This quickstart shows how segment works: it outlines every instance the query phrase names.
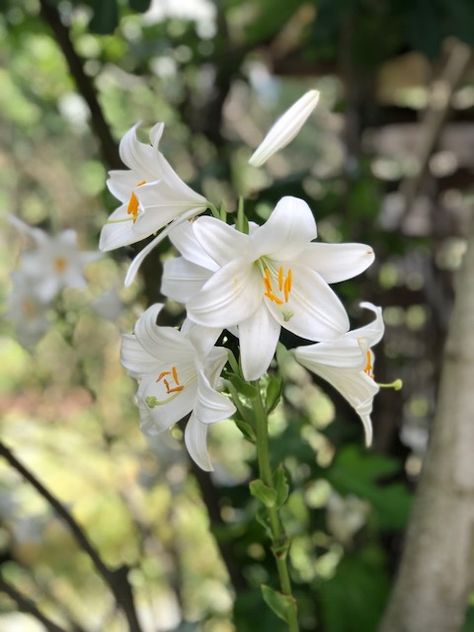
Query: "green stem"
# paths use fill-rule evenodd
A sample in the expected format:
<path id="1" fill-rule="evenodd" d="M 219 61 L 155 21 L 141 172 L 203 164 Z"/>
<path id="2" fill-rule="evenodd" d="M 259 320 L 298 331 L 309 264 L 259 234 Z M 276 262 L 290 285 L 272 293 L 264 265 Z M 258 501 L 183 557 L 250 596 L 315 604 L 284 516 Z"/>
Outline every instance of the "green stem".
<path id="1" fill-rule="evenodd" d="M 259 471 L 259 475 L 262 481 L 270 488 L 274 490 L 274 484 L 269 455 L 268 426 L 268 419 L 262 399 L 259 381 L 253 383 L 257 392 L 253 399 L 257 442 L 256 442 Z M 275 558 L 279 577 L 281 590 L 283 594 L 291 598 L 295 606 L 289 611 L 288 622 L 290 632 L 299 632 L 297 616 L 297 605 L 292 593 L 292 587 L 287 562 L 287 554 L 281 555 L 275 554 Z M 277 545 L 282 543 L 287 539 L 280 518 L 278 509 L 275 507 L 267 507 L 268 516 L 271 530 L 273 543 Z"/>

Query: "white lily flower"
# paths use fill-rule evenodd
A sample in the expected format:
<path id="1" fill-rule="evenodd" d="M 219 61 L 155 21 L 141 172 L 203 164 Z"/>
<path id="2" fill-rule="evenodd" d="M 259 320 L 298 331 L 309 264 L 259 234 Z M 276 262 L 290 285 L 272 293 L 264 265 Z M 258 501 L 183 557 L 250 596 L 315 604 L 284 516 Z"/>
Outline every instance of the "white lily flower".
<path id="1" fill-rule="evenodd" d="M 375 319 L 366 326 L 347 332 L 338 339 L 307 346 L 300 346 L 293 351 L 297 361 L 306 368 L 331 384 L 344 397 L 360 416 L 364 428 L 366 445 L 370 446 L 372 442 L 372 430 L 371 415 L 374 396 L 378 393 L 380 387 L 374 380 L 373 370 L 375 358 L 371 348 L 380 341 L 384 333 L 384 326 L 381 309 L 368 302 L 362 302 L 361 307 L 375 312 Z"/>
<path id="2" fill-rule="evenodd" d="M 248 236 L 221 221 L 210 217 L 199 218 L 189 227 L 182 226 L 172 232 L 171 239 L 183 256 L 165 263 L 162 285 L 162 292 L 174 299 L 185 302 L 189 319 L 202 326 L 228 329 L 238 325 L 243 373 L 247 380 L 256 380 L 266 371 L 273 357 L 282 327 L 306 339 L 315 341 L 337 338 L 349 329 L 349 321 L 344 307 L 328 284 L 351 278 L 366 269 L 375 258 L 371 247 L 361 244 L 320 244 L 311 242 L 317 235 L 316 224 L 310 209 L 304 201 L 293 197 L 284 197 L 279 202 L 267 222 L 260 227 L 252 226 Z"/>
<path id="3" fill-rule="evenodd" d="M 318 103 L 320 94 L 318 90 L 310 90 L 301 97 L 276 121 L 260 144 L 254 152 L 249 160 L 249 164 L 258 167 L 262 166 L 272 155 L 290 143 L 298 133 Z"/>
<path id="4" fill-rule="evenodd" d="M 35 280 L 16 270 L 12 275 L 13 286 L 8 296 L 5 316 L 13 325 L 15 332 L 15 336 L 22 345 L 29 348 L 35 345 L 44 335 L 50 327 L 50 320 L 48 317 L 48 307 L 40 300 L 35 291 Z"/>
<path id="5" fill-rule="evenodd" d="M 138 380 L 137 402 L 140 412 L 142 430 L 148 434 L 155 435 L 169 428 L 188 414 L 192 413 L 185 428 L 185 444 L 192 459 L 204 470 L 212 470 L 206 446 L 208 425 L 229 418 L 236 410 L 230 399 L 216 390 L 221 372 L 227 360 L 227 349 L 212 347 L 221 330 L 203 328 L 186 321 L 180 330 L 170 327 L 161 327 L 155 323 L 163 304 L 155 304 L 146 310 L 137 322 L 134 334 L 122 336 L 121 362 L 130 375 Z"/>
<path id="6" fill-rule="evenodd" d="M 159 150 L 159 144 L 164 128 L 164 123 L 157 123 L 150 131 L 151 145 L 140 142 L 136 134 L 138 125 L 133 126 L 123 137 L 120 143 L 120 157 L 128 169 L 110 171 L 107 185 L 112 194 L 122 203 L 110 216 L 107 222 L 102 228 L 99 246 L 100 250 L 107 251 L 139 241 L 155 233 L 171 223 L 180 222 L 206 210 L 209 204 L 206 198 L 192 190 L 176 173 Z M 168 231 L 163 231 L 140 252 L 127 276 L 126 285 L 130 284 L 144 258 L 166 235 Z"/>
<path id="7" fill-rule="evenodd" d="M 83 274 L 85 266 L 99 258 L 100 254 L 92 251 L 88 252 L 80 251 L 77 244 L 77 232 L 71 229 L 63 231 L 57 235 L 51 236 L 39 228 L 32 228 L 17 218 L 10 216 L 10 222 L 34 241 L 36 247 L 21 253 L 19 271 L 31 280 L 33 290 L 39 299 L 45 303 L 53 299 L 60 290 L 66 287 L 75 288 L 85 288 L 87 284 Z"/>

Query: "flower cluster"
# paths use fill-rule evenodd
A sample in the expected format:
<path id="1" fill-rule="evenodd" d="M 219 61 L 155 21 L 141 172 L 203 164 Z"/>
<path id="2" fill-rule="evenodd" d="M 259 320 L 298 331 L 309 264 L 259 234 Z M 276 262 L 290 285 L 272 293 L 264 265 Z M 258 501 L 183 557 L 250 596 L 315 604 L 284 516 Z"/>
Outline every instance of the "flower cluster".
<path id="1" fill-rule="evenodd" d="M 77 243 L 77 233 L 70 229 L 53 236 L 38 228 L 30 226 L 12 215 L 9 220 L 20 232 L 32 242 L 33 247 L 21 253 L 16 271 L 12 275 L 12 288 L 7 300 L 6 316 L 14 323 L 17 337 L 20 343 L 29 348 L 40 340 L 49 328 L 50 324 L 49 314 L 52 303 L 60 291 L 66 287 L 83 288 L 87 285 L 83 274 L 85 266 L 99 257 L 98 252 L 84 252 L 79 250 Z"/>
<path id="2" fill-rule="evenodd" d="M 332 244 L 317 242 L 317 227 L 312 211 L 304 200 L 289 196 L 283 197 L 262 226 L 247 221 L 241 204 L 235 223 L 227 223 L 227 213 L 218 213 L 214 205 L 185 185 L 160 152 L 158 146 L 164 127 L 160 122 L 150 132 L 150 144 L 141 143 L 136 136 L 136 126 L 126 133 L 120 144 L 121 157 L 128 170 L 110 172 L 108 187 L 120 203 L 102 230 L 101 249 L 108 250 L 157 234 L 132 262 L 126 278 L 127 285 L 132 281 L 143 258 L 167 235 L 180 255 L 165 261 L 161 285 L 161 294 L 185 305 L 187 318 L 180 330 L 159 326 L 155 321 L 163 305 L 154 305 L 145 312 L 137 323 L 134 334 L 123 336 L 122 362 L 130 375 L 138 380 L 137 402 L 144 432 L 156 433 L 165 430 L 191 412 L 185 433 L 185 442 L 192 457 L 203 469 L 211 469 L 206 447 L 206 426 L 231 416 L 235 409 L 230 399 L 219 390 L 222 385 L 219 376 L 228 358 L 226 348 L 213 346 L 224 331 L 238 337 L 240 352 L 239 372 L 246 382 L 256 382 L 266 373 L 274 357 L 282 328 L 312 343 L 292 350 L 296 361 L 334 386 L 354 408 L 362 420 L 367 446 L 372 440 L 371 414 L 373 397 L 380 390 L 373 373 L 374 359 L 372 348 L 381 339 L 384 330 L 381 309 L 367 302 L 360 305 L 376 314 L 369 325 L 351 331 L 347 312 L 331 285 L 351 278 L 365 271 L 375 261 L 371 246 L 358 243 Z M 251 165 L 260 166 L 273 154 L 291 141 L 317 104 L 319 94 L 313 90 L 304 95 L 277 121 L 250 159 Z M 213 216 L 195 217 L 209 208 Z"/>

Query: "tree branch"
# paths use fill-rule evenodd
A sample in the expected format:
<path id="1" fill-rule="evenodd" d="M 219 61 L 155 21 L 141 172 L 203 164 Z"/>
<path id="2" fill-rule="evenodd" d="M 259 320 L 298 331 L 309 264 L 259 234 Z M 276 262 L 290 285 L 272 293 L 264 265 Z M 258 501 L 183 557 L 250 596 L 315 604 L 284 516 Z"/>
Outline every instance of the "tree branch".
<path id="1" fill-rule="evenodd" d="M 40 611 L 34 601 L 27 597 L 17 590 L 14 586 L 9 583 L 0 575 L 0 592 L 4 593 L 14 601 L 18 607 L 19 611 L 29 614 L 42 623 L 48 632 L 66 632 L 63 628 L 53 622 Z"/>
<path id="2" fill-rule="evenodd" d="M 92 127 L 99 142 L 102 156 L 107 165 L 111 168 L 116 168 L 121 166 L 117 143 L 113 137 L 99 102 L 96 89 L 92 80 L 84 71 L 84 61 L 74 49 L 70 36 L 69 30 L 62 22 L 58 8 L 46 0 L 40 0 L 40 15 L 52 31 L 69 67 L 70 73 L 76 84 L 77 89 L 86 102 L 90 110 Z"/>
<path id="3" fill-rule="evenodd" d="M 123 613 L 127 620 L 130 632 L 142 632 L 135 606 L 132 588 L 128 580 L 128 566 L 124 565 L 114 569 L 108 567 L 103 561 L 83 530 L 66 508 L 36 477 L 29 469 L 18 460 L 4 443 L 0 441 L 0 454 L 7 462 L 15 470 L 38 492 L 67 526 L 74 537 L 78 545 L 90 559 L 98 573 L 111 591 L 119 608 Z"/>
<path id="4" fill-rule="evenodd" d="M 430 443 L 427 453 L 406 538 L 406 543 L 393 593 L 380 632 L 456 632 L 461 629 L 468 603 L 468 596 L 474 588 L 474 462 L 471 449 L 474 444 L 474 425 L 471 420 L 474 407 L 474 330 L 472 326 L 472 315 L 474 311 L 474 221 L 472 221 L 471 233 L 462 269 L 459 274 L 453 315 L 450 323 L 445 351 L 437 410 Z"/>
<path id="5" fill-rule="evenodd" d="M 416 174 L 402 182 L 400 189 L 404 197 L 404 212 L 401 221 L 408 216 L 428 171 L 429 161 L 437 144 L 442 131 L 451 109 L 453 95 L 467 69 L 471 59 L 471 47 L 459 41 L 455 41 L 451 46 L 446 62 L 439 77 L 432 83 L 427 106 L 420 124 L 420 133 L 421 137 L 418 156 L 419 168 Z"/>

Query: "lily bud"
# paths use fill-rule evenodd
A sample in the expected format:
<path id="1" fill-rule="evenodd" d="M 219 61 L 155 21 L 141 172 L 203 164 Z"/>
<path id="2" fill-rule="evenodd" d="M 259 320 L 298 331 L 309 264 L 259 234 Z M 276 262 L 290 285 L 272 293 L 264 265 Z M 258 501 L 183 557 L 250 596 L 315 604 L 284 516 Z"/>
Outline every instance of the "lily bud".
<path id="1" fill-rule="evenodd" d="M 319 100 L 320 93 L 316 90 L 310 90 L 299 99 L 276 121 L 249 160 L 249 164 L 258 167 L 262 166 L 272 155 L 287 145 L 293 140 L 316 106 Z"/>

